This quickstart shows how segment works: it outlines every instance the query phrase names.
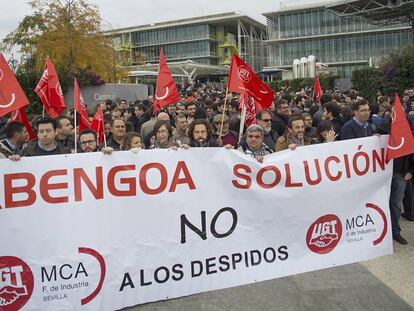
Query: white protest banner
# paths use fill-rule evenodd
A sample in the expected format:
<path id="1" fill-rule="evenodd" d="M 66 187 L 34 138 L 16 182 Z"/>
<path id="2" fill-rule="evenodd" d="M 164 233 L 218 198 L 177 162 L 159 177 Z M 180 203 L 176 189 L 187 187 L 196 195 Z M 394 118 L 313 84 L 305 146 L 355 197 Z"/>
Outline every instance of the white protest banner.
<path id="1" fill-rule="evenodd" d="M 393 165 L 384 163 L 387 137 L 370 137 L 362 139 L 303 147 L 266 156 L 263 164 L 237 151 L 218 148 L 196 148 L 188 150 L 163 150 L 132 152 L 116 152 L 110 156 L 97 153 L 30 158 L 24 158 L 19 162 L 0 160 L 0 309 L 8 311 L 23 308 L 27 310 L 112 310 L 138 304 L 214 290 L 366 260 L 393 253 L 388 204 Z"/>

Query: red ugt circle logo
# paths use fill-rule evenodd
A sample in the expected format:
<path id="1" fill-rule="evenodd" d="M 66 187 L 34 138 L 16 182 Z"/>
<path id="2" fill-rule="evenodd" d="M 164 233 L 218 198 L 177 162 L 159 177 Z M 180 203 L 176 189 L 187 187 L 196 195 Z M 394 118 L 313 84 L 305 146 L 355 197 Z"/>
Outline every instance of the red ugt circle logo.
<path id="1" fill-rule="evenodd" d="M 24 306 L 30 298 L 32 294 L 34 286 L 34 281 L 33 274 L 29 266 L 19 258 L 10 256 L 0 257 L 0 310 L 5 311 L 14 311 L 18 310 Z"/>
<path id="2" fill-rule="evenodd" d="M 249 70 L 243 65 L 242 64 L 239 68 L 239 77 L 244 81 L 248 83 L 251 79 L 251 75 Z"/>
<path id="3" fill-rule="evenodd" d="M 336 247 L 340 240 L 342 235 L 342 225 L 340 219 L 335 215 L 331 214 L 327 214 L 317 219 L 309 228 L 307 232 L 306 239 L 307 245 L 310 250 L 316 253 L 321 254 L 326 254 L 332 251 Z"/>

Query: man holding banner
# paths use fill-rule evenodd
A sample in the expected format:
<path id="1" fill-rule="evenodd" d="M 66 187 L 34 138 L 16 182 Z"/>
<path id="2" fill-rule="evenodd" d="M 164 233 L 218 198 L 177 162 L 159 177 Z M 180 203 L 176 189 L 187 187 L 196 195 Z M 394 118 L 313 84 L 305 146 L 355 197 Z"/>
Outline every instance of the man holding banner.
<path id="1" fill-rule="evenodd" d="M 43 156 L 70 153 L 71 151 L 70 149 L 64 146 L 59 142 L 56 141 L 57 131 L 57 125 L 55 120 L 46 117 L 37 121 L 38 128 L 37 129 L 37 134 L 38 140 L 33 141 L 28 143 L 26 147 L 22 151 L 20 156 L 24 157 Z"/>
<path id="2" fill-rule="evenodd" d="M 0 151 L 5 157 L 9 157 L 13 155 L 18 155 L 28 138 L 28 133 L 23 123 L 16 121 L 12 121 L 7 124 L 6 133 L 6 139 L 0 141 Z"/>
<path id="3" fill-rule="evenodd" d="M 264 130 L 260 125 L 252 124 L 247 128 L 245 141 L 242 141 L 238 150 L 256 159 L 259 162 L 263 164 L 264 156 L 271 154 L 273 152 L 264 142 Z"/>
<path id="4" fill-rule="evenodd" d="M 90 129 L 85 129 L 80 133 L 79 138 L 79 144 L 81 151 L 81 152 L 85 153 L 90 152 L 96 152 L 98 148 L 97 140 L 97 136 L 96 132 Z"/>

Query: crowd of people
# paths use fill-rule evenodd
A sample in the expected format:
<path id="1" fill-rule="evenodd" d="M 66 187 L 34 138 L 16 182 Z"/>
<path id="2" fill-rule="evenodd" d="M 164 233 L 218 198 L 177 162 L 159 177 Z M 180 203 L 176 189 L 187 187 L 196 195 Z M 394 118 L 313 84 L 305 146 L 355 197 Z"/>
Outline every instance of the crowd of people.
<path id="1" fill-rule="evenodd" d="M 121 150 L 130 150 L 135 153 L 142 149 L 168 149 L 203 147 L 223 147 L 229 149 L 236 149 L 262 162 L 266 155 L 288 149 L 294 150 L 298 147 L 313 144 L 317 144 L 384 134 L 388 134 L 390 129 L 392 108 L 390 97 L 378 92 L 374 103 L 369 103 L 361 92 L 352 91 L 327 90 L 318 102 L 313 99 L 313 92 L 302 90 L 293 93 L 287 88 L 275 93 L 275 99 L 269 109 L 260 110 L 256 115 L 256 121 L 240 133 L 240 113 L 237 95 L 227 94 L 221 86 L 215 83 L 203 84 L 191 83 L 181 87 L 181 97 L 180 101 L 154 113 L 152 95 L 144 100 L 114 102 L 110 100 L 97 104 L 94 111 L 90 111 L 91 119 L 100 105 L 104 113 L 105 142 L 99 144 L 96 133 L 92 130 L 87 129 L 79 133 L 73 129 L 75 112 L 71 108 L 66 114 L 53 119 L 36 115 L 30 116 L 32 127 L 38 138 L 27 143 L 28 133 L 23 123 L 6 119 L 0 120 L 0 158 L 8 158 L 17 162 L 21 157 L 39 156 L 80 152 L 94 152 L 101 151 L 108 154 Z M 390 205 L 393 239 L 402 245 L 408 243 L 401 235 L 399 223 L 402 201 L 404 208 L 403 217 L 414 222 L 414 206 L 412 178 L 414 174 L 414 154 L 394 160 Z M 407 89 L 403 94 L 402 103 L 410 125 L 414 129 L 414 89 Z M 75 134 L 77 145 L 75 149 Z"/>

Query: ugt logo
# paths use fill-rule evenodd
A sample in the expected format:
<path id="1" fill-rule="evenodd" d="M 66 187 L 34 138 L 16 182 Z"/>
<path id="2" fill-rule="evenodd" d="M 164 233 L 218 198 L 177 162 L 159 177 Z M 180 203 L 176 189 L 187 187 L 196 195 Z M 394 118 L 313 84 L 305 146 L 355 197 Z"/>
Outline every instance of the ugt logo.
<path id="1" fill-rule="evenodd" d="M 24 306 L 30 298 L 33 292 L 34 282 L 33 274 L 29 266 L 19 258 L 10 256 L 0 257 L 0 310 L 9 311 L 13 311 L 18 310 Z"/>
<path id="2" fill-rule="evenodd" d="M 331 214 L 327 214 L 317 219 L 309 228 L 307 232 L 306 239 L 307 245 L 310 250 L 316 253 L 321 254 L 326 254 L 332 251 L 336 247 L 340 240 L 342 235 L 342 225 L 340 219 L 335 215 Z"/>
<path id="3" fill-rule="evenodd" d="M 239 76 L 242 80 L 246 82 L 250 82 L 251 78 L 251 74 L 249 70 L 243 65 L 242 64 L 239 68 Z"/>

